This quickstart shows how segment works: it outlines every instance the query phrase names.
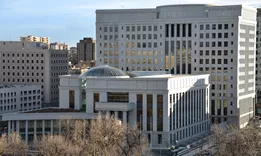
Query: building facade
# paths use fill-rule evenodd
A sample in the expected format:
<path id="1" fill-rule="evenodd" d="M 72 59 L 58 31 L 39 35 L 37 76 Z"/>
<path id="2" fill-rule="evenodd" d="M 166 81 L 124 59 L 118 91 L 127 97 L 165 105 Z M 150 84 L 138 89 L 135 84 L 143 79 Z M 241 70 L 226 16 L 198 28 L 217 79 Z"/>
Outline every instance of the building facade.
<path id="1" fill-rule="evenodd" d="M 48 45 L 44 43 L 30 42 L 8 41 L 0 41 L 0 84 L 15 85 L 41 85 L 41 89 L 42 97 L 43 104 L 47 104 L 55 102 L 58 103 L 59 94 L 57 94 L 58 85 L 59 81 L 59 75 L 63 75 L 68 74 L 68 50 L 49 50 Z"/>
<path id="2" fill-rule="evenodd" d="M 92 62 L 90 61 L 95 60 L 95 40 L 94 40 L 91 38 L 83 38 L 83 40 L 80 40 L 78 44 L 77 42 L 77 50 L 78 60 L 78 64 L 80 61 L 87 62 L 85 61 L 90 62 Z"/>
<path id="3" fill-rule="evenodd" d="M 29 42 L 40 42 L 44 43 L 49 44 L 49 38 L 47 37 L 41 37 L 29 35 L 27 36 L 22 36 L 20 37 L 20 41 L 24 42 L 28 41 Z"/>
<path id="4" fill-rule="evenodd" d="M 133 125 L 138 124 L 141 131 L 148 136 L 152 148 L 169 147 L 177 142 L 181 143 L 199 135 L 208 133 L 210 129 L 209 106 L 209 75 L 172 75 L 168 74 L 148 76 L 137 76 L 131 77 L 122 71 L 116 68 L 100 66 L 92 68 L 80 75 L 70 75 L 60 76 L 60 107 L 65 109 L 69 108 L 73 109 L 86 111 L 87 114 L 93 114 L 112 115 L 121 120 L 123 124 Z"/>
<path id="5" fill-rule="evenodd" d="M 260 109 L 261 108 L 260 103 L 261 105 L 261 8 L 258 8 L 257 11 L 257 23 L 256 40 L 256 93 L 257 103 L 259 104 L 258 108 Z M 261 112 L 260 110 L 258 114 L 261 114 Z"/>
<path id="6" fill-rule="evenodd" d="M 69 50 L 69 46 L 68 45 L 64 43 L 60 43 L 54 42 L 55 43 L 50 43 L 50 49 L 57 50 Z"/>
<path id="7" fill-rule="evenodd" d="M 97 44 L 96 65 L 109 65 L 127 71 L 167 71 L 174 74 L 196 74 L 207 73 L 211 75 L 210 81 L 211 85 L 211 117 L 212 123 L 220 123 L 225 122 L 243 127 L 247 124 L 249 120 L 253 115 L 255 92 L 255 55 L 256 43 L 255 39 L 256 35 L 256 9 L 246 7 L 241 5 L 227 6 L 197 5 L 171 5 L 167 6 L 160 6 L 154 9 L 131 9 L 109 10 L 96 10 L 96 38 Z"/>
<path id="8" fill-rule="evenodd" d="M 39 85 L 0 85 L 0 105 L 1 103 L 0 110 L 0 114 L 15 112 L 21 112 L 25 111 L 32 110 L 40 109 L 42 106 L 41 90 L 41 86 Z"/>

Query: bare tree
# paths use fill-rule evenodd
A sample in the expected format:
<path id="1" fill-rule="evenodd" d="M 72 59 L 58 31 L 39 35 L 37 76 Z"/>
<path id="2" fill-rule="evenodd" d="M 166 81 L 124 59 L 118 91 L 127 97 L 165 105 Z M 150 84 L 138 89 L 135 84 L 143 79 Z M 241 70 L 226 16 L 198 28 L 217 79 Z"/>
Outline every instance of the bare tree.
<path id="1" fill-rule="evenodd" d="M 8 144 L 7 140 L 7 136 L 6 135 L 2 135 L 2 137 L 0 137 L 0 155 L 4 154 L 5 151 L 7 147 L 7 142 Z"/>
<path id="2" fill-rule="evenodd" d="M 205 150 L 198 154 L 198 156 L 203 156 L 205 151 L 205 153 L 212 153 L 212 155 L 223 156 L 237 156 L 241 155 L 248 156 L 260 156 L 261 150 L 261 130 L 259 127 L 253 126 L 252 125 L 245 127 L 247 128 L 239 129 L 234 127 L 220 128 L 219 127 L 215 125 L 213 128 L 213 133 L 210 137 L 210 142 L 212 146 L 208 151 Z"/>
<path id="3" fill-rule="evenodd" d="M 81 120 L 65 119 L 59 121 L 61 128 L 61 136 L 48 136 L 39 141 L 38 145 L 40 152 L 44 155 L 64 155 L 69 156 L 73 153 L 74 156 L 90 155 L 91 156 L 102 155 L 106 156 L 117 155 L 131 156 L 129 155 L 139 156 L 148 155 L 148 144 L 147 139 L 144 138 L 136 126 L 133 127 L 129 126 L 122 125 L 120 120 L 117 120 L 112 117 L 98 117 L 97 119 L 89 121 L 87 120 Z M 67 152 L 65 153 L 59 153 L 60 152 Z"/>
<path id="4" fill-rule="evenodd" d="M 6 137 L 7 141 L 7 145 L 5 150 L 4 151 L 5 154 L 7 154 L 23 156 L 27 155 L 28 151 L 28 145 L 21 139 L 20 135 L 15 133 L 12 133 Z M 5 139 L 3 138 L 2 138 L 3 140 Z"/>

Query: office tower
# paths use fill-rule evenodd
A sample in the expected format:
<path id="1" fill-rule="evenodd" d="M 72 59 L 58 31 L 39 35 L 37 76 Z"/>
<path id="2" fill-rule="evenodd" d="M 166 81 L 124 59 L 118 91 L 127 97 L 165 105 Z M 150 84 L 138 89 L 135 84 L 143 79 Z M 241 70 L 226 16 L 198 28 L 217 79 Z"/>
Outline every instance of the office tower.
<path id="1" fill-rule="evenodd" d="M 253 115 L 253 109 L 255 93 L 255 55 L 256 9 L 246 7 L 240 5 L 224 6 L 202 5 L 171 5 L 167 6 L 160 6 L 153 9 L 131 9 L 109 10 L 96 10 L 96 34 L 97 48 L 96 65 L 108 65 L 119 68 L 126 71 L 167 71 L 174 74 L 194 74 L 207 73 L 211 74 L 211 101 L 210 105 L 211 119 L 212 123 L 219 123 L 226 122 L 230 124 L 235 124 L 241 127 L 245 126 Z"/>
<path id="2" fill-rule="evenodd" d="M 43 104 L 47 104 L 58 103 L 59 97 L 58 87 L 59 81 L 59 75 L 68 74 L 68 50 L 49 50 L 47 44 L 43 43 L 31 42 L 9 41 L 0 41 L 0 84 L 13 85 L 41 85 L 42 93 L 42 98 Z"/>
<path id="3" fill-rule="evenodd" d="M 83 40 L 80 40 L 78 44 L 77 42 L 77 50 L 78 60 L 78 64 L 80 61 L 87 62 L 85 61 L 90 62 L 95 59 L 95 40 L 94 40 L 91 38 L 83 38 Z"/>
<path id="4" fill-rule="evenodd" d="M 29 35 L 27 36 L 22 36 L 20 37 L 20 41 L 27 42 L 25 41 L 32 42 L 40 42 L 44 43 L 49 44 L 49 38 L 47 37 L 41 37 Z"/>
<path id="5" fill-rule="evenodd" d="M 69 62 L 72 62 L 70 63 L 74 65 L 77 64 L 78 61 L 77 48 L 75 47 L 71 47 L 69 53 Z"/>
<path id="6" fill-rule="evenodd" d="M 54 42 L 55 43 L 50 43 L 50 49 L 59 50 L 69 50 L 69 46 L 68 45 L 64 43 L 60 43 Z"/>

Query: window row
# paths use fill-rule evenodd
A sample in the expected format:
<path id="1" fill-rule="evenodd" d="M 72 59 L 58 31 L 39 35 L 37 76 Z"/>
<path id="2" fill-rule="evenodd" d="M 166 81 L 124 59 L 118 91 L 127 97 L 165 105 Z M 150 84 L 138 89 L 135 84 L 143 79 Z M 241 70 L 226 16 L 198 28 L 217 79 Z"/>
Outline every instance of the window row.
<path id="1" fill-rule="evenodd" d="M 200 45 L 198 46 L 203 47 L 211 47 L 209 46 L 214 47 L 228 47 L 229 45 L 228 46 L 228 41 L 223 41 L 225 42 L 220 41 L 216 42 L 217 41 L 213 41 L 211 42 L 200 42 Z M 230 45 L 233 45 L 234 42 L 232 40 Z"/>
<path id="2" fill-rule="evenodd" d="M 220 30 L 225 29 L 225 30 L 229 29 L 229 24 L 204 24 L 206 25 L 202 24 L 200 26 L 200 30 L 211 30 L 209 29 L 216 30 Z M 230 28 L 233 28 L 234 27 L 234 23 L 233 25 L 232 23 Z"/>
<path id="3" fill-rule="evenodd" d="M 5 100 L 0 100 L 0 104 L 7 104 L 12 103 L 16 103 L 16 99 L 3 99 Z"/>
<path id="4" fill-rule="evenodd" d="M 203 34 L 205 33 L 200 33 L 200 39 L 205 39 L 203 38 L 207 39 L 211 38 L 214 39 L 218 38 L 219 39 L 224 38 L 228 38 L 229 37 L 229 33 L 225 32 L 227 33 L 207 33 Z M 231 36 L 234 36 L 234 34 L 235 33 L 231 32 Z"/>
<path id="5" fill-rule="evenodd" d="M 8 73 L 3 72 L 3 76 L 39 76 L 44 76 L 44 73 L 41 73 L 42 74 L 40 75 L 40 73 L 39 73 L 29 72 L 31 73 L 27 72 L 28 73 L 22 72 L 21 73 L 17 72 L 15 73 L 14 71 L 13 73 L 7 72 Z"/>
<path id="6" fill-rule="evenodd" d="M 5 56 L 9 57 L 20 57 L 20 56 L 25 57 L 44 57 L 44 54 L 31 54 L 31 56 L 28 54 L 21 54 L 17 53 L 16 56 L 15 55 L 14 53 L 10 54 L 11 53 L 3 53 L 2 56 L 5 57 Z"/>
<path id="7" fill-rule="evenodd" d="M 3 63 L 39 63 L 44 63 L 44 60 L 16 60 L 17 61 L 15 62 L 15 60 L 8 60 L 3 59 Z"/>
<path id="8" fill-rule="evenodd" d="M 2 69 L 16 69 L 14 68 L 19 69 L 20 69 L 20 66 L 2 66 Z M 41 69 L 42 70 L 45 68 L 43 66 L 39 67 L 38 66 L 34 67 L 36 66 L 31 66 L 32 71 L 33 70 L 35 69 L 37 70 Z M 26 69 L 29 70 L 30 68 L 29 66 L 26 66 Z M 21 69 L 25 69 L 25 66 L 21 66 Z"/>
<path id="9" fill-rule="evenodd" d="M 3 80 L 2 78 L 3 82 L 44 82 L 44 80 L 42 79 L 11 79 L 7 78 L 9 79 L 3 78 Z"/>

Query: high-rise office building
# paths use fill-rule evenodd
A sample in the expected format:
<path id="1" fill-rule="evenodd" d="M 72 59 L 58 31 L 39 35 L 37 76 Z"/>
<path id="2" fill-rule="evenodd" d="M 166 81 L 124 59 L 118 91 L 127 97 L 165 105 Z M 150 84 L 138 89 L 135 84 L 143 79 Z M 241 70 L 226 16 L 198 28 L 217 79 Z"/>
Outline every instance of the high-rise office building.
<path id="1" fill-rule="evenodd" d="M 25 41 L 32 42 L 40 42 L 44 43 L 49 44 L 49 38 L 47 37 L 41 37 L 29 35 L 27 36 L 22 36 L 20 37 L 20 41 L 27 42 Z"/>
<path id="2" fill-rule="evenodd" d="M 69 46 L 68 45 L 64 43 L 60 43 L 54 42 L 55 43 L 50 43 L 50 49 L 59 50 L 69 50 Z"/>
<path id="3" fill-rule="evenodd" d="M 224 6 L 202 5 L 171 5 L 167 6 L 160 6 L 154 9 L 132 9 L 110 10 L 96 10 L 96 32 L 97 48 L 96 65 L 108 65 L 116 67 L 126 71 L 157 71 L 164 70 L 174 74 L 192 74 L 207 73 L 211 74 L 211 97 L 210 110 L 212 123 L 220 123 L 225 122 L 243 127 L 248 123 L 249 119 L 253 116 L 255 92 L 255 59 L 256 13 L 256 9 L 246 7 L 240 5 Z"/>
<path id="4" fill-rule="evenodd" d="M 77 48 L 78 60 L 78 64 L 81 61 L 89 61 L 89 62 L 93 60 L 95 60 L 95 40 L 94 40 L 91 38 L 84 38 L 84 39 L 79 41 L 79 43 L 77 43 Z"/>
<path id="5" fill-rule="evenodd" d="M 51 104 L 58 103 L 59 97 L 59 92 L 58 88 L 59 82 L 59 75 L 68 74 L 68 50 L 49 50 L 47 44 L 43 43 L 30 42 L 8 41 L 0 41 L 0 84 L 13 85 L 41 85 L 42 91 L 42 100 L 44 104 Z"/>

